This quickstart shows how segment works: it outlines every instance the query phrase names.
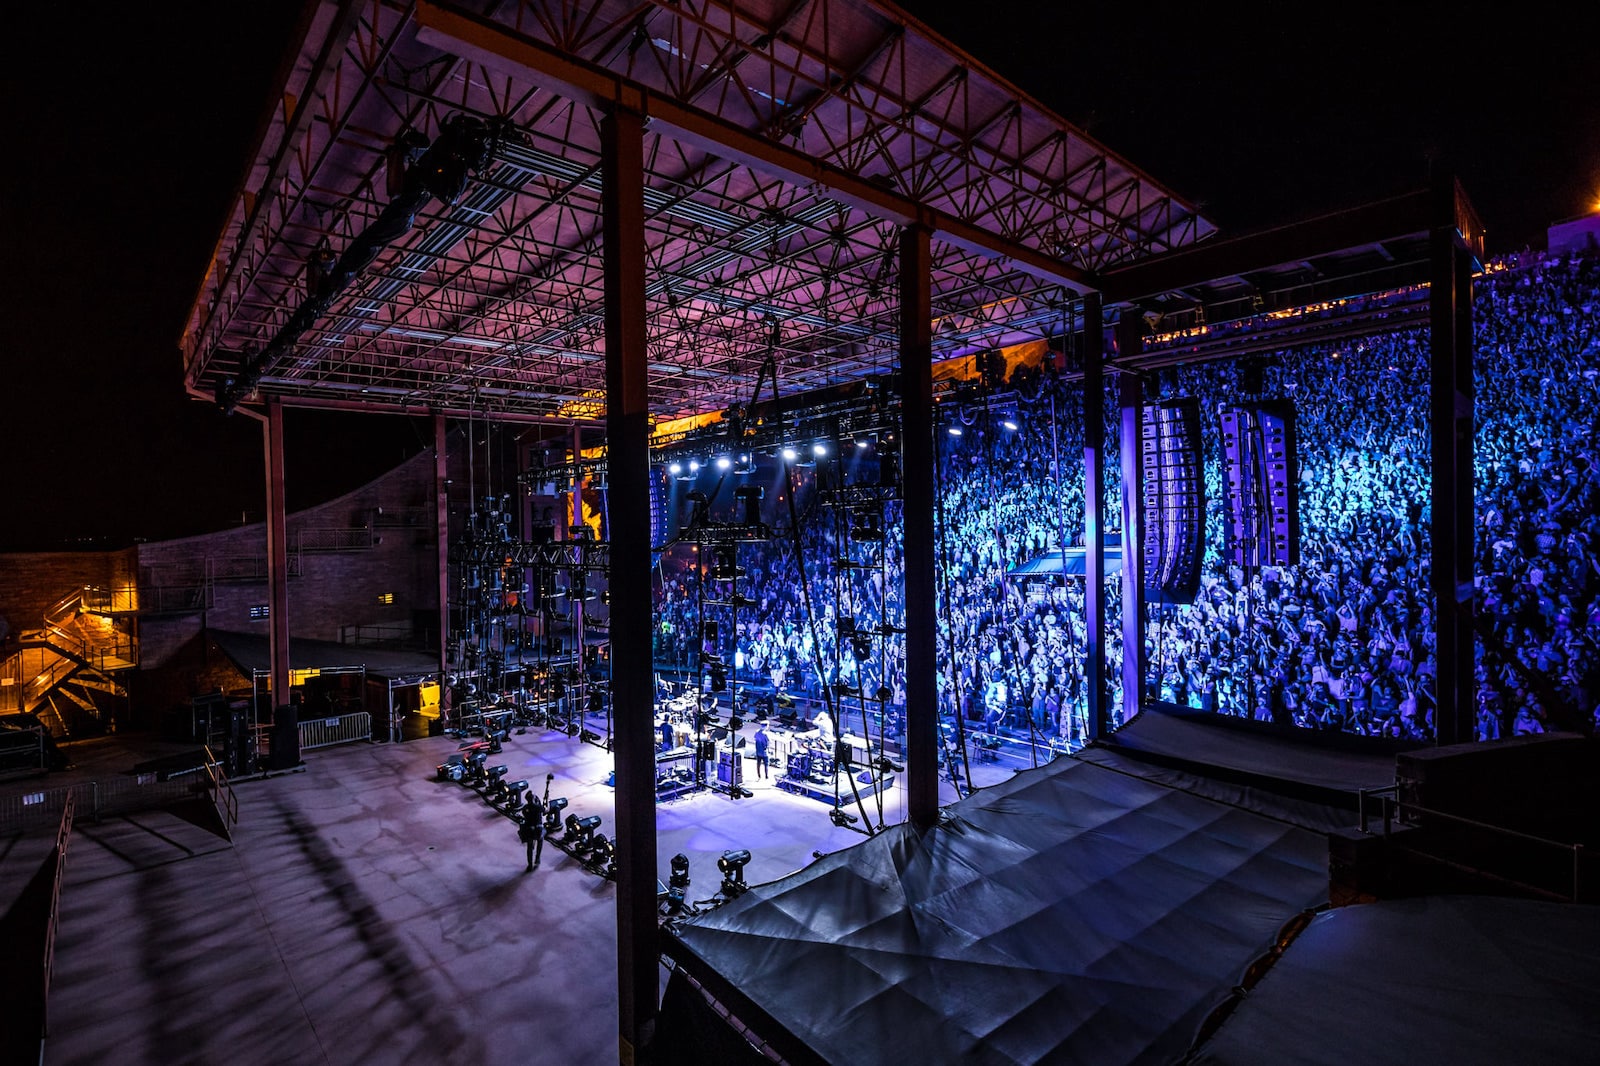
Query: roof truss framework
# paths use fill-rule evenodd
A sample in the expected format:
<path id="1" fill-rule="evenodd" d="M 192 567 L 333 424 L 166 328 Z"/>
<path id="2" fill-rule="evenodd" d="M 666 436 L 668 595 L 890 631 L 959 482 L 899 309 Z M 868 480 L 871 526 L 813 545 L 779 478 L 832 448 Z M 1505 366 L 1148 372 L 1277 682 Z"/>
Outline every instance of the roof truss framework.
<path id="1" fill-rule="evenodd" d="M 537 45 L 746 141 L 813 160 L 830 175 L 877 193 L 856 198 L 658 121 L 645 136 L 651 406 L 662 416 L 713 410 L 745 397 L 770 355 L 786 391 L 820 387 L 888 369 L 896 362 L 896 205 L 945 220 L 952 237 L 934 242 L 935 358 L 1055 332 L 1073 280 L 1208 236 L 1213 229 L 1178 199 L 895 9 L 869 0 L 642 1 L 527 2 L 502 5 L 488 30 Z M 316 8 L 189 322 L 183 343 L 189 388 L 207 395 L 271 340 L 305 297 L 310 263 L 322 249 L 338 254 L 390 201 L 391 149 L 408 130 L 432 137 L 454 113 L 506 120 L 518 132 L 453 206 L 433 201 L 261 379 L 262 392 L 294 399 L 564 416 L 596 415 L 603 378 L 598 111 L 576 93 L 553 92 L 534 72 L 459 57 L 470 48 L 439 48 L 423 21 L 476 16 L 426 4 L 326 1 Z"/>

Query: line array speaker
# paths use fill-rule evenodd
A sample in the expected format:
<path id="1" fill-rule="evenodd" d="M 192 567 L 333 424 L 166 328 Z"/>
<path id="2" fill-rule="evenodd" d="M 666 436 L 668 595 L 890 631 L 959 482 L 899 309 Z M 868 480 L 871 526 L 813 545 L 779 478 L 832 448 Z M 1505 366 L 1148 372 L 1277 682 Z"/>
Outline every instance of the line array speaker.
<path id="1" fill-rule="evenodd" d="M 1146 406 L 1142 412 L 1143 436 L 1141 459 L 1144 511 L 1143 552 L 1146 601 L 1152 603 L 1191 603 L 1198 592 L 1204 543 L 1205 499 L 1198 400 L 1179 399 Z"/>

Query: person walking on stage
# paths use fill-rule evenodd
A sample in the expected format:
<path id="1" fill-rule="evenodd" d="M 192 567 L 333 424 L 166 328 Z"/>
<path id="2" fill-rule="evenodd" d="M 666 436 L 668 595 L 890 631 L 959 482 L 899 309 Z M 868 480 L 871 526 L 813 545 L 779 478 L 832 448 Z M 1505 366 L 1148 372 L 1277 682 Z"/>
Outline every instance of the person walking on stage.
<path id="1" fill-rule="evenodd" d="M 761 778 L 768 778 L 768 755 L 770 739 L 766 731 L 765 725 L 761 724 L 754 737 L 754 751 L 757 776 Z"/>
<path id="2" fill-rule="evenodd" d="M 542 846 L 544 835 L 543 828 L 542 811 L 535 813 L 535 806 L 531 803 L 525 810 L 523 819 L 518 829 L 519 837 L 525 844 L 527 861 L 526 871 L 530 872 L 538 868 L 542 855 Z"/>

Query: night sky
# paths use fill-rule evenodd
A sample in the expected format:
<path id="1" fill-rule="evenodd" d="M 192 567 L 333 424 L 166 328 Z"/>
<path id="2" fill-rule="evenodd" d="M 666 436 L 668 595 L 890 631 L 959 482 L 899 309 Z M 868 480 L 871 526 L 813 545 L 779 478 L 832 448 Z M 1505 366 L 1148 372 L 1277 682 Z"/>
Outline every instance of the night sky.
<path id="1" fill-rule="evenodd" d="M 260 426 L 185 397 L 176 342 L 239 177 L 295 15 L 293 3 L 207 1 L 146 5 L 27 4 L 13 20 L 4 74 L 5 151 L 0 169 L 0 320 L 4 329 L 0 358 L 0 550 L 109 545 L 200 532 L 259 518 L 263 500 Z M 1341 4 L 1316 17 L 1309 5 L 1264 5 L 1224 16 L 1216 4 L 1145 14 L 1134 5 L 1072 4 L 1050 0 L 907 4 L 937 30 L 1187 198 L 1231 234 L 1414 189 L 1439 165 L 1458 172 L 1485 221 L 1492 252 L 1542 245 L 1547 224 L 1590 211 L 1600 198 L 1600 96 L 1591 35 L 1554 5 L 1524 4 L 1498 10 L 1493 21 L 1451 21 L 1449 5 Z M 289 504 L 298 508 L 347 490 L 419 449 L 428 427 L 401 418 L 289 413 Z"/>

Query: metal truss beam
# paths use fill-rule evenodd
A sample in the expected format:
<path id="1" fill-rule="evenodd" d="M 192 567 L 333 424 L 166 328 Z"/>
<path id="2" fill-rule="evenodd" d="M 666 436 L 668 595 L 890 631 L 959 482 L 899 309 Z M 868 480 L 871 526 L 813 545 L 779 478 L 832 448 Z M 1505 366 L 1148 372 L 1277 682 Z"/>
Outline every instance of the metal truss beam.
<path id="1" fill-rule="evenodd" d="M 416 11 L 420 40 L 488 67 L 527 77 L 539 85 L 601 111 L 620 106 L 647 116 L 657 131 L 800 187 L 825 190 L 832 198 L 894 224 L 924 226 L 939 240 L 990 258 L 1003 258 L 1017 269 L 1082 294 L 1100 287 L 1093 273 L 1069 265 L 1025 245 L 993 233 L 796 150 L 751 133 L 707 112 L 676 102 L 631 79 L 567 55 L 552 46 L 455 7 L 419 0 Z"/>

